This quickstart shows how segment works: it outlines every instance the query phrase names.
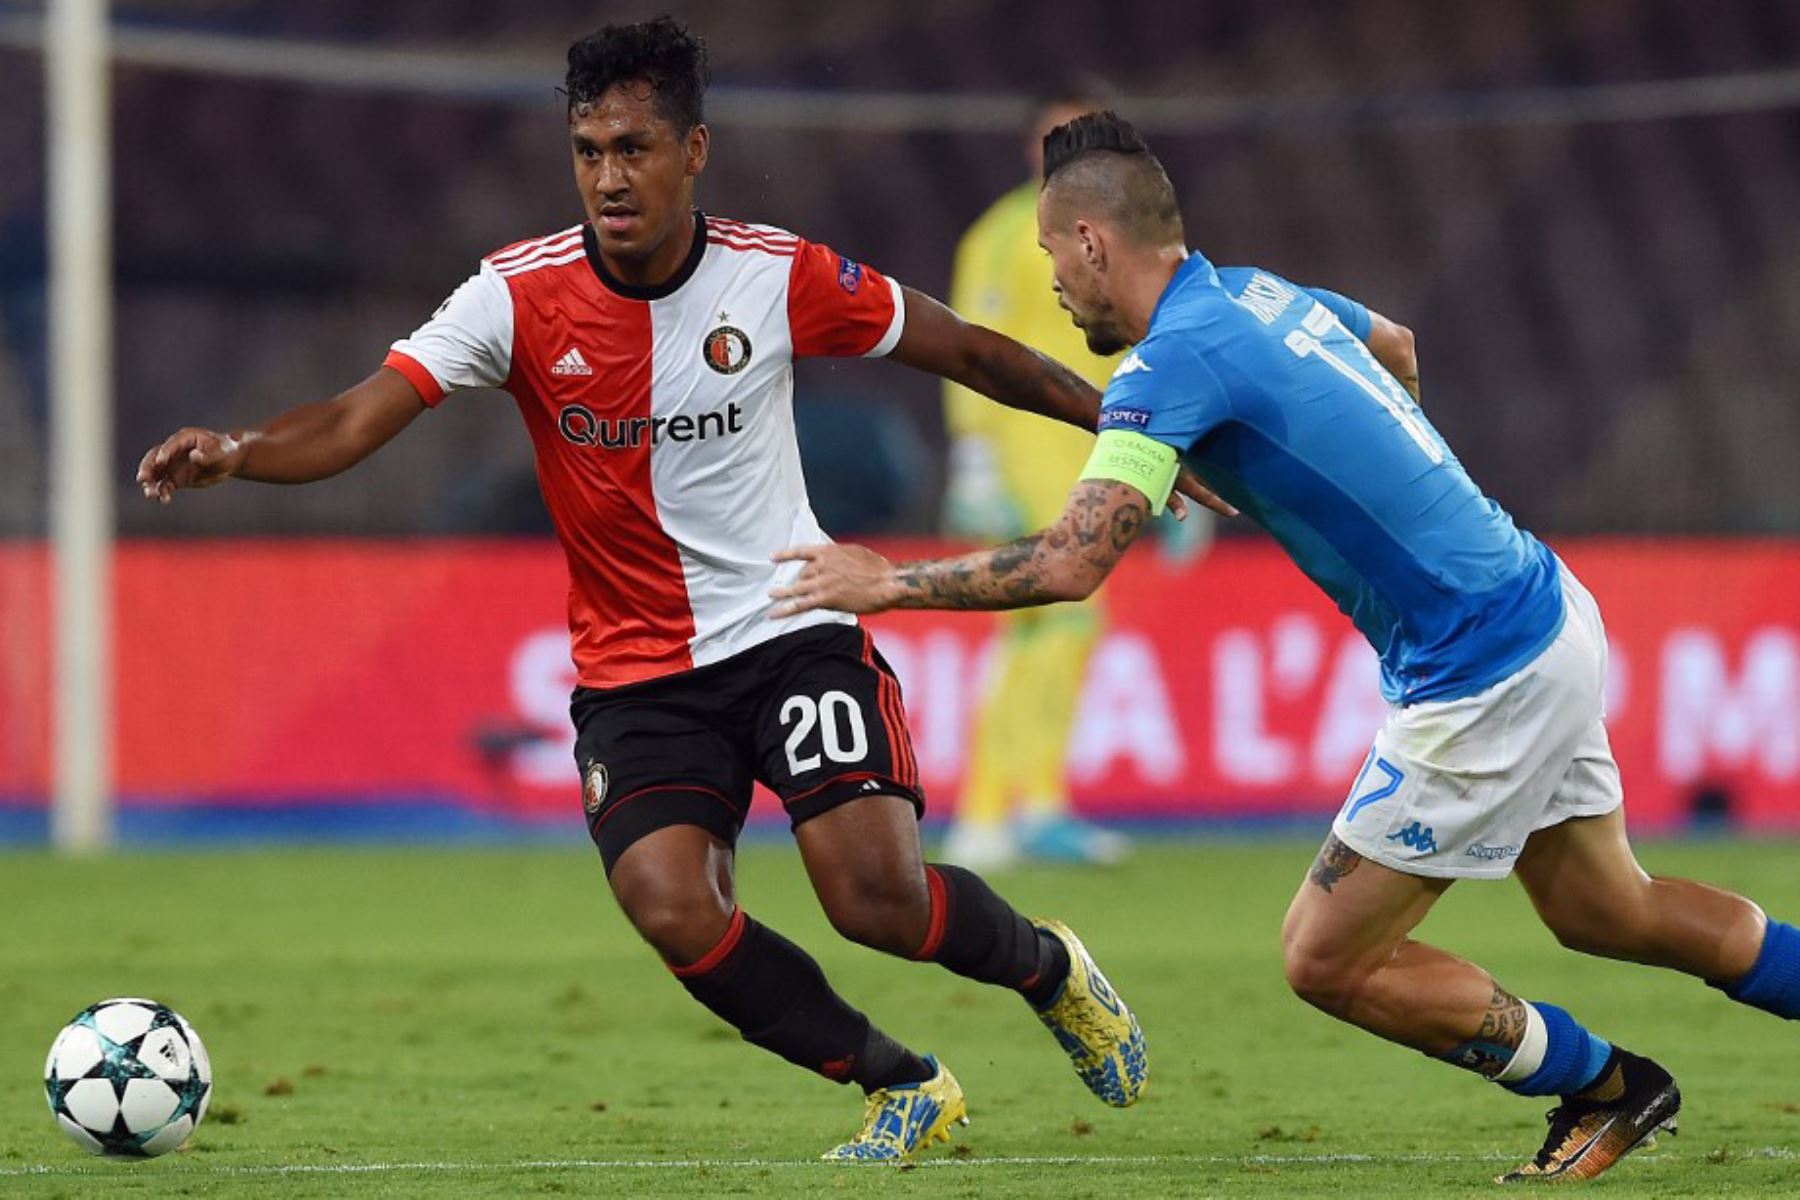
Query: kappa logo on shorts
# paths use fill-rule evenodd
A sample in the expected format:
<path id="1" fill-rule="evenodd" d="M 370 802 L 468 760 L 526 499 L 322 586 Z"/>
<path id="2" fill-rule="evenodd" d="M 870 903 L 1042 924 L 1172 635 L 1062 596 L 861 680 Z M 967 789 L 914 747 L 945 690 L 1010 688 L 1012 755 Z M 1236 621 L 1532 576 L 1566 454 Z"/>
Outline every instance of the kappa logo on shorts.
<path id="1" fill-rule="evenodd" d="M 609 775 L 606 767 L 600 761 L 590 761 L 584 773 L 583 800 L 584 811 L 590 818 L 598 815 L 606 797 L 609 784 Z"/>
<path id="2" fill-rule="evenodd" d="M 1464 852 L 1466 856 L 1482 860 L 1495 861 L 1516 857 L 1522 851 L 1522 843 L 1502 846 L 1491 846 L 1477 842 L 1469 845 Z"/>
<path id="3" fill-rule="evenodd" d="M 1408 827 L 1387 836 L 1387 840 L 1399 842 L 1408 848 L 1423 854 L 1436 852 L 1439 848 L 1435 840 L 1434 827 L 1425 827 L 1416 819 Z"/>

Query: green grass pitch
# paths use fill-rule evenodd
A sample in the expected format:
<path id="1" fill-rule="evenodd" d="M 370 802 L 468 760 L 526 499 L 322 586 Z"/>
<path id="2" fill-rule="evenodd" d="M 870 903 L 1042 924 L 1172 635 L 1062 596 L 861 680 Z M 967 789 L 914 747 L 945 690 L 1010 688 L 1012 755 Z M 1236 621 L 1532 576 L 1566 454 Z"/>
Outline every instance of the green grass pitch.
<path id="1" fill-rule="evenodd" d="M 155 1196 L 898 1195 L 977 1197 L 1462 1196 L 1493 1194 L 1492 1174 L 1536 1147 L 1544 1107 L 1330 1021 L 1286 994 L 1276 945 L 1281 913 L 1313 850 L 1298 842 L 1210 842 L 1151 846 L 1118 871 L 1023 870 L 994 880 L 1025 911 L 1067 917 L 1141 1014 L 1151 1047 L 1151 1086 L 1139 1107 L 1109 1111 L 1084 1092 L 1051 1040 L 1013 997 L 842 943 L 822 921 L 789 845 L 747 847 L 739 868 L 745 907 L 813 950 L 842 992 L 907 1044 L 940 1054 L 966 1086 L 973 1124 L 914 1169 L 824 1167 L 810 1160 L 856 1126 L 860 1098 L 745 1045 L 686 997 L 615 911 L 592 853 L 575 848 L 144 853 L 73 863 L 21 852 L 0 856 L 0 1194 L 38 1197 Z M 1800 1195 L 1800 1028 L 1740 1008 L 1693 980 L 1565 953 L 1536 925 L 1516 884 L 1453 888 L 1423 935 L 1490 965 L 1514 991 L 1560 1002 L 1602 1033 L 1665 1060 L 1684 1086 L 1683 1132 L 1593 1185 L 1610 1196 Z M 92 1160 L 65 1141 L 49 1119 L 39 1081 L 44 1054 L 61 1023 L 89 1001 L 120 994 L 157 997 L 187 1014 L 207 1042 L 217 1070 L 212 1114 L 185 1151 L 143 1164 Z M 1672 842 L 1642 848 L 1649 869 L 1700 877 L 1745 890 L 1777 914 L 1800 915 L 1800 845 Z"/>

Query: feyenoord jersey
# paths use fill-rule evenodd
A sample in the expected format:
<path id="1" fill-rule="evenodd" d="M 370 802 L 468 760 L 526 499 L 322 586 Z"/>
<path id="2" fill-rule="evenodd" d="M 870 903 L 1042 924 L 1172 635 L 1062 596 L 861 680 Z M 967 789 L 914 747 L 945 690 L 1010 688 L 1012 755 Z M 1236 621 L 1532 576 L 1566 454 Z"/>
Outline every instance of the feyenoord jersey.
<path id="1" fill-rule="evenodd" d="M 879 273 L 785 231 L 697 213 L 694 249 L 673 279 L 654 287 L 635 287 L 611 277 L 586 224 L 498 250 L 412 336 L 395 343 L 384 364 L 402 373 L 431 407 L 461 388 L 500 388 L 514 397 L 533 441 L 541 491 L 567 557 L 573 659 L 581 685 L 610 688 L 714 663 L 788 631 L 854 619 L 826 611 L 776 619 L 768 592 L 799 572 L 799 564 L 774 565 L 769 556 L 785 546 L 826 541 L 806 495 L 792 416 L 793 361 L 804 356 L 882 356 L 894 349 L 904 324 L 900 287 Z"/>

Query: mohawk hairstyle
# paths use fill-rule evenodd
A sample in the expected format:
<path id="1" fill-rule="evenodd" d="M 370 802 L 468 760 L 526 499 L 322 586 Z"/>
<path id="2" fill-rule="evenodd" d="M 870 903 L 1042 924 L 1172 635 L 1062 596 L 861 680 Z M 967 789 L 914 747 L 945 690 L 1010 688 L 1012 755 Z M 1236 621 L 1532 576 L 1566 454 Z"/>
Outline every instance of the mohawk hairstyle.
<path id="1" fill-rule="evenodd" d="M 1044 190 L 1057 193 L 1057 210 L 1067 213 L 1071 204 L 1104 214 L 1137 240 L 1148 245 L 1167 245 L 1185 240 L 1178 200 L 1163 166 L 1131 124 L 1110 111 L 1090 112 L 1050 131 L 1044 139 Z"/>
<path id="2" fill-rule="evenodd" d="M 1132 125 L 1111 110 L 1087 113 L 1050 131 L 1044 138 L 1044 177 L 1046 182 L 1066 166 L 1093 153 L 1106 153 L 1133 156 L 1141 155 L 1154 161 L 1147 145 Z"/>
<path id="3" fill-rule="evenodd" d="M 704 41 L 671 16 L 663 15 L 647 21 L 623 25 L 609 25 L 569 46 L 563 91 L 571 113 L 580 106 L 598 101 L 608 89 L 620 83 L 644 82 L 654 90 L 656 112 L 684 133 L 703 121 L 703 96 L 711 77 Z"/>

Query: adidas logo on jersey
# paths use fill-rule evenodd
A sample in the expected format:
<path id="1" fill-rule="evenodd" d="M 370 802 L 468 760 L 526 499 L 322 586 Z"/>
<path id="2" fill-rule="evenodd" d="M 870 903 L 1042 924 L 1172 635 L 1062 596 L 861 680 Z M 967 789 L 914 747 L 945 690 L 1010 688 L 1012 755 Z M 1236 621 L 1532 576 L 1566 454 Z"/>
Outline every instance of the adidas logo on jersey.
<path id="1" fill-rule="evenodd" d="M 572 347 L 561 356 L 551 368 L 551 374 L 558 376 L 593 376 L 593 369 L 587 362 L 578 349 Z"/>

